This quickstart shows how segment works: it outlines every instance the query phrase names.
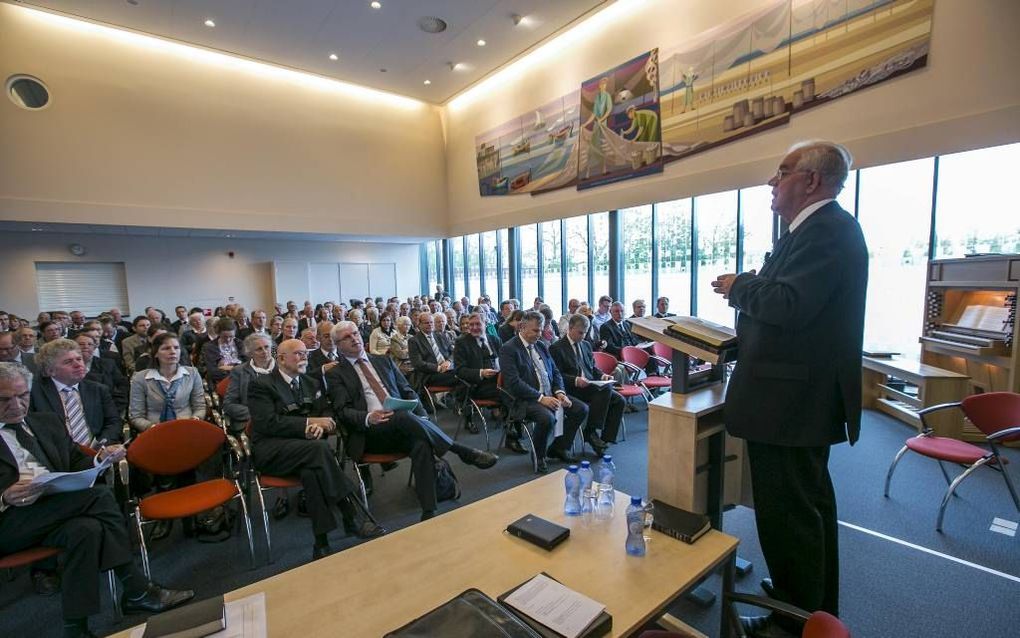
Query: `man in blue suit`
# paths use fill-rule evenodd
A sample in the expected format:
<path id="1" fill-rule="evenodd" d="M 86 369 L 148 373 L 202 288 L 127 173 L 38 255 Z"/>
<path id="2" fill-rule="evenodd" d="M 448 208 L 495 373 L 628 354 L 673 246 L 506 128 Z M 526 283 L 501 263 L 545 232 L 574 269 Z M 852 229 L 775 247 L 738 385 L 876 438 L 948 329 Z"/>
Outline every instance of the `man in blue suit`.
<path id="1" fill-rule="evenodd" d="M 858 222 L 835 202 L 853 161 L 846 148 L 830 142 L 814 141 L 792 147 L 769 182 L 773 193 L 772 210 L 790 225 L 765 261 L 761 271 L 720 275 L 712 286 L 739 311 L 736 329 L 740 347 L 739 358 L 728 386 L 725 408 L 725 424 L 730 435 L 746 439 L 759 541 L 772 579 L 762 585 L 770 596 L 809 611 L 821 610 L 838 615 L 839 566 L 836 502 L 827 464 L 831 445 L 858 439 L 861 413 L 861 356 L 868 267 L 867 248 Z M 778 626 L 784 621 L 775 617 L 742 618 L 746 634 L 753 636 L 801 635 L 798 626 Z"/>
<path id="2" fill-rule="evenodd" d="M 514 400 L 510 407 L 511 417 L 529 420 L 535 422 L 534 441 L 535 453 L 538 459 L 538 473 L 548 472 L 546 455 L 570 463 L 577 463 L 577 458 L 568 449 L 578 429 L 588 415 L 588 406 L 579 400 L 569 398 L 564 389 L 562 378 L 545 344 L 539 340 L 546 320 L 541 313 L 528 311 L 518 325 L 518 335 L 505 343 L 500 350 L 499 361 L 504 381 L 503 388 Z M 549 433 L 556 425 L 557 411 L 563 409 L 563 432 L 548 445 Z"/>

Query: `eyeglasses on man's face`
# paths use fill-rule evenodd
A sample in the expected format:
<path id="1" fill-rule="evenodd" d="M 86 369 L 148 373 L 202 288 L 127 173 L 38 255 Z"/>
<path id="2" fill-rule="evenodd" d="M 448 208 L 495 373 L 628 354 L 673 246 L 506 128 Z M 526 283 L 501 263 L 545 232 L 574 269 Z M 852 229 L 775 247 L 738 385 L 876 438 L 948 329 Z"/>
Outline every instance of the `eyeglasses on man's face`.
<path id="1" fill-rule="evenodd" d="M 814 171 L 799 169 L 793 169 L 791 170 L 780 168 L 770 180 L 768 183 L 773 183 L 777 184 L 782 181 L 788 176 L 799 173 L 810 173 Z"/>

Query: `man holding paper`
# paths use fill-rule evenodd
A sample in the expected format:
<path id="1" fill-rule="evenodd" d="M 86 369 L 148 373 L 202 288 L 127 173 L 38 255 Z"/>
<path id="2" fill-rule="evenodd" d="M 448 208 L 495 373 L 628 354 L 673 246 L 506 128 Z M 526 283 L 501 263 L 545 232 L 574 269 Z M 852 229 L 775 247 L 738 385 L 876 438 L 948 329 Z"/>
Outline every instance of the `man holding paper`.
<path id="1" fill-rule="evenodd" d="M 417 494 L 423 511 L 422 521 L 434 516 L 436 507 L 436 474 L 434 457 L 440 457 L 450 450 L 465 463 L 483 469 L 491 468 L 499 460 L 496 455 L 456 443 L 437 426 L 427 419 L 419 401 L 413 410 L 398 410 L 392 399 L 417 400 L 417 395 L 389 357 L 366 354 L 359 330 L 353 322 L 342 321 L 333 328 L 331 336 L 341 355 L 338 364 L 325 374 L 329 397 L 337 421 L 346 433 L 347 454 L 356 461 L 365 453 L 405 453 L 410 456 Z"/>
<path id="2" fill-rule="evenodd" d="M 33 480 L 54 472 L 69 472 L 85 470 L 107 458 L 117 461 L 124 457 L 126 451 L 118 445 L 101 448 L 94 459 L 83 453 L 72 440 L 60 419 L 52 414 L 28 414 L 31 375 L 20 365 L 0 362 L 0 556 L 39 546 L 55 547 L 62 549 L 63 567 L 62 609 L 65 636 L 93 636 L 88 627 L 88 618 L 100 609 L 99 576 L 101 571 L 113 570 L 122 583 L 124 612 L 161 612 L 181 604 L 193 597 L 193 592 L 165 589 L 148 581 L 134 564 L 125 519 L 111 491 L 103 486 L 43 496 L 43 486 Z"/>

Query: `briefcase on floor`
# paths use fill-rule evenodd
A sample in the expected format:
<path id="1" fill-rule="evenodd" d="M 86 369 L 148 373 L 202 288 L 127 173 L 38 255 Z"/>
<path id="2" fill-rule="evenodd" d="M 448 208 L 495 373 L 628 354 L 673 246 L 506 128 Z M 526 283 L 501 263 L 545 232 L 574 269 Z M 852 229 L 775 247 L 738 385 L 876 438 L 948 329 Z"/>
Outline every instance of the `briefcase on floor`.
<path id="1" fill-rule="evenodd" d="M 478 589 L 468 589 L 453 599 L 398 629 L 386 634 L 385 638 L 543 638 L 510 612 Z"/>

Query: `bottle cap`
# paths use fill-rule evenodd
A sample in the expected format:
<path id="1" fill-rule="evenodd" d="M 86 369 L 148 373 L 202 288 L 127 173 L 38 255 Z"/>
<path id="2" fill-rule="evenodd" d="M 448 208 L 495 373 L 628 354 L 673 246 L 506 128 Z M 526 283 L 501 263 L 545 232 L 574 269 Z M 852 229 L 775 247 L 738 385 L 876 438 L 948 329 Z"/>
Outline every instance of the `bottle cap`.
<path id="1" fill-rule="evenodd" d="M 604 454 L 602 457 L 603 461 L 609 462 L 612 461 L 612 455 L 610 454 Z"/>
<path id="2" fill-rule="evenodd" d="M 572 473 L 577 473 L 578 471 L 578 466 L 576 465 L 572 465 L 568 466 L 568 471 Z"/>
<path id="3" fill-rule="evenodd" d="M 583 460 L 581 463 L 581 467 L 584 468 L 589 468 L 590 466 L 590 462 L 587 460 Z"/>
<path id="4" fill-rule="evenodd" d="M 642 497 L 638 496 L 631 496 L 631 505 L 640 506 L 642 503 Z"/>

